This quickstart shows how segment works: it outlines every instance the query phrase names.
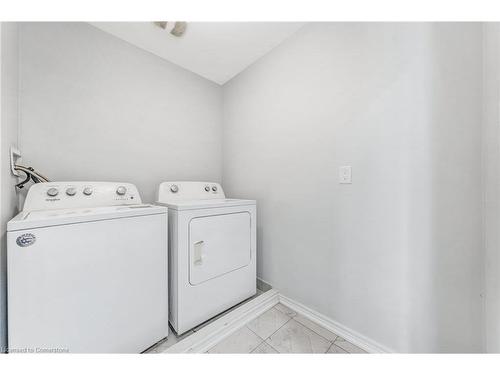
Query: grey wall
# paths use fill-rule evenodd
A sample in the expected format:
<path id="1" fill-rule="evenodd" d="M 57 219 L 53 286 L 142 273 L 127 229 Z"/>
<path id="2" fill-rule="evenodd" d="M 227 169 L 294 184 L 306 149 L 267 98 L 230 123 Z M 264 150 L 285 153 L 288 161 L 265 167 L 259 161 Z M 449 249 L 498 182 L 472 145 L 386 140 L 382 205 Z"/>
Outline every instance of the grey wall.
<path id="1" fill-rule="evenodd" d="M 196 179 L 221 181 L 221 87 L 84 23 L 27 23 L 20 26 L 20 104 L 23 112 L 20 121 L 20 145 L 25 163 L 33 166 L 53 180 L 102 180 L 129 181 L 137 185 L 145 201 L 153 202 L 159 182 L 170 179 Z"/>
<path id="2" fill-rule="evenodd" d="M 390 350 L 417 352 L 472 352 L 483 350 L 482 310 L 481 189 L 481 24 L 310 24 L 224 86 L 223 183 L 230 196 L 258 199 L 258 275 L 288 296 L 326 315 L 341 324 Z M 338 184 L 338 167 L 351 164 L 353 171 L 353 185 Z"/>
<path id="3" fill-rule="evenodd" d="M 499 229 L 500 223 L 500 115 L 499 111 L 500 93 L 500 25 L 496 23 L 485 23 L 484 28 L 484 103 L 483 136 L 483 172 L 484 194 L 484 234 L 486 295 L 485 314 L 486 348 L 488 352 L 500 353 L 500 233 Z"/>
<path id="4" fill-rule="evenodd" d="M 6 347 L 6 253 L 6 223 L 16 212 L 16 205 L 17 201 L 15 189 L 16 178 L 10 173 L 9 155 L 10 145 L 17 145 L 18 125 L 18 31 L 17 24 L 2 22 L 0 28 L 0 62 L 1 66 L 0 77 L 0 94 L 1 98 L 0 109 L 0 182 L 0 294 L 0 351 Z"/>

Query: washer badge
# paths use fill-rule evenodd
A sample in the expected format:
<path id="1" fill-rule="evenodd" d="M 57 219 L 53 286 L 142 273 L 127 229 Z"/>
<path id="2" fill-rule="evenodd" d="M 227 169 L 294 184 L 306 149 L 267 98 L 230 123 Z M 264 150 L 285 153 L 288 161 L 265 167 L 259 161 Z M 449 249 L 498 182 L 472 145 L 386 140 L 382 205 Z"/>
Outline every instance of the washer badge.
<path id="1" fill-rule="evenodd" d="M 24 247 L 30 246 L 36 242 L 36 237 L 34 234 L 30 233 L 26 233 L 21 235 L 16 239 L 17 246 Z"/>

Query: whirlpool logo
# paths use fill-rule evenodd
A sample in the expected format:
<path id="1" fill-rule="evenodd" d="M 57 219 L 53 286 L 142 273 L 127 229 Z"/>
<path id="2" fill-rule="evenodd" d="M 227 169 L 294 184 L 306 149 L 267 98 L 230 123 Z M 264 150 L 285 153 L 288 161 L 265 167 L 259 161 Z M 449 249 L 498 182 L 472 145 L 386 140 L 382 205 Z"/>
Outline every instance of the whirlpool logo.
<path id="1" fill-rule="evenodd" d="M 34 234 L 30 233 L 25 233 L 18 237 L 17 237 L 16 241 L 17 245 L 21 247 L 25 247 L 30 246 L 36 242 L 36 238 Z"/>

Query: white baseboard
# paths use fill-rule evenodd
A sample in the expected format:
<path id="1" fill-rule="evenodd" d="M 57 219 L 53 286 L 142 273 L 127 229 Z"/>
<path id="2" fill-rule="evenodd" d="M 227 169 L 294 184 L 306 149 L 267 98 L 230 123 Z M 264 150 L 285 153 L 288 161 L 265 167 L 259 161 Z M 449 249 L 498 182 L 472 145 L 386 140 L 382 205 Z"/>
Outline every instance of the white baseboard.
<path id="1" fill-rule="evenodd" d="M 300 303 L 293 300 L 279 293 L 279 302 L 326 329 L 340 336 L 353 344 L 370 353 L 393 353 L 394 351 L 377 342 L 321 314 Z"/>
<path id="2" fill-rule="evenodd" d="M 204 353 L 221 341 L 275 305 L 281 303 L 317 324 L 330 331 L 340 336 L 353 344 L 370 353 L 393 353 L 394 351 L 355 331 L 279 293 L 277 290 L 271 289 L 223 316 L 165 350 L 164 353 Z"/>
<path id="3" fill-rule="evenodd" d="M 181 341 L 168 348 L 164 353 L 203 353 L 248 323 L 255 318 L 275 305 L 279 302 L 279 295 L 278 291 L 271 289 L 230 312 L 216 320 L 212 323 L 195 332 Z"/>

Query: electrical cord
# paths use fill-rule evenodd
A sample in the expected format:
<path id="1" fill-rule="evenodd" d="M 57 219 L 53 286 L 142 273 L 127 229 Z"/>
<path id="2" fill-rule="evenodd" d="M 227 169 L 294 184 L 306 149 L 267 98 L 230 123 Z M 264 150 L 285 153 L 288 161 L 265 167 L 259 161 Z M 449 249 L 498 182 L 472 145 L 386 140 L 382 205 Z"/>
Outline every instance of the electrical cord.
<path id="1" fill-rule="evenodd" d="M 33 175 L 37 178 L 42 182 L 49 182 L 50 180 L 46 177 L 40 173 L 34 170 L 34 168 L 20 165 L 15 165 L 13 169 L 23 171 L 28 174 Z"/>
<path id="2" fill-rule="evenodd" d="M 21 189 L 23 188 L 25 184 L 29 182 L 32 176 L 24 171 L 20 171 L 24 173 L 25 173 L 26 177 L 23 181 L 15 185 L 17 187 L 15 188 Z"/>
<path id="3" fill-rule="evenodd" d="M 44 182 L 48 182 L 50 180 L 44 176 L 40 173 L 34 170 L 35 169 L 31 167 L 27 167 L 20 165 L 16 165 L 15 168 L 16 170 L 20 170 L 32 175 L 34 175 L 38 178 Z"/>
<path id="4" fill-rule="evenodd" d="M 25 185 L 27 183 L 31 180 L 35 183 L 45 182 L 49 182 L 50 180 L 38 172 L 33 169 L 35 168 L 18 165 L 14 165 L 14 170 L 20 171 L 26 175 L 25 179 L 21 182 L 15 185 L 17 189 L 22 189 Z"/>

